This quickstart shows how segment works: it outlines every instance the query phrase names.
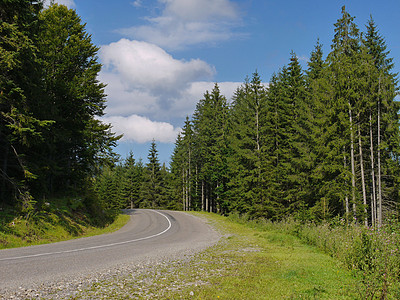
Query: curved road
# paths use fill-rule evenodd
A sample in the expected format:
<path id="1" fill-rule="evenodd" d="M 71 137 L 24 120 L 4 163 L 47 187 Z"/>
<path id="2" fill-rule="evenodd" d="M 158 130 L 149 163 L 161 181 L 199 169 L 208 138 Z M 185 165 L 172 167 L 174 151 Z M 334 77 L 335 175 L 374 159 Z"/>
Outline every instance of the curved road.
<path id="1" fill-rule="evenodd" d="M 137 209 L 125 211 L 131 215 L 130 222 L 115 233 L 37 246 L 0 250 L 0 290 L 14 289 L 19 287 L 28 288 L 47 282 L 51 282 L 108 269 L 121 264 L 138 263 L 155 259 L 162 260 L 181 252 L 204 249 L 218 240 L 219 235 L 200 219 L 182 212 Z"/>

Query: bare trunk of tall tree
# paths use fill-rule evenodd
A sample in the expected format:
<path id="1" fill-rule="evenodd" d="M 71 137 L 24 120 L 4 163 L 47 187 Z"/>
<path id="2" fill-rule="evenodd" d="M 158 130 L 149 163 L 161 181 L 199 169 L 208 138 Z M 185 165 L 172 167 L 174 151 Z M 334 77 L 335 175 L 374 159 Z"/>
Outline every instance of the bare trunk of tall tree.
<path id="1" fill-rule="evenodd" d="M 197 198 L 199 190 L 198 175 L 198 167 L 196 163 L 195 165 L 195 192 L 196 198 Z"/>
<path id="2" fill-rule="evenodd" d="M 183 206 L 183 210 L 186 211 L 186 207 L 185 194 L 185 172 L 183 168 L 182 171 L 182 196 Z"/>
<path id="3" fill-rule="evenodd" d="M 202 207 L 202 211 L 205 211 L 205 206 L 206 208 L 205 203 L 204 184 L 204 180 L 202 180 L 201 183 L 201 197 Z"/>
<path id="4" fill-rule="evenodd" d="M 190 207 L 189 202 L 189 184 L 188 171 L 186 170 L 185 174 L 186 174 L 185 191 L 186 209 L 186 211 L 188 211 Z"/>
<path id="5" fill-rule="evenodd" d="M 347 193 L 346 192 L 345 201 L 345 206 L 346 216 L 346 220 L 348 223 L 349 209 L 349 201 Z M 344 168 L 346 171 L 347 167 L 347 162 L 346 158 L 345 147 L 343 148 L 344 162 Z"/>
<path id="6" fill-rule="evenodd" d="M 354 135 L 353 128 L 352 113 L 350 103 L 349 104 L 349 114 L 350 128 L 351 148 L 351 162 L 352 182 L 352 193 L 353 213 L 355 217 L 356 215 L 356 197 L 355 193 L 356 189 L 355 180 L 356 176 L 355 172 L 355 168 L 354 149 Z"/>
<path id="7" fill-rule="evenodd" d="M 382 191 L 381 172 L 381 167 L 380 146 L 380 138 L 381 140 L 380 131 L 380 117 L 381 119 L 380 113 L 381 115 L 380 106 L 380 92 L 381 94 L 380 87 L 381 83 L 381 79 L 379 76 L 378 99 L 378 104 L 377 111 L 378 109 L 378 114 L 377 119 L 378 117 L 377 132 L 377 150 L 378 178 L 378 199 L 377 216 L 378 226 L 381 227 L 382 225 Z"/>
<path id="8" fill-rule="evenodd" d="M 378 131 L 377 135 L 378 141 L 377 150 L 378 178 L 378 199 L 377 215 L 378 227 L 382 226 L 382 193 L 381 172 L 381 167 L 380 146 L 380 102 L 378 99 Z"/>
<path id="9" fill-rule="evenodd" d="M 373 140 L 372 119 L 372 112 L 370 112 L 370 117 L 369 115 L 370 121 L 370 146 L 371 166 L 371 174 L 372 184 L 371 205 L 371 220 L 372 226 L 376 226 L 377 218 L 377 209 L 376 211 L 377 206 L 376 199 L 376 184 L 375 179 L 376 181 L 375 174 L 375 170 L 374 151 Z"/>
<path id="10" fill-rule="evenodd" d="M 210 212 L 209 207 L 210 209 L 209 202 L 209 189 L 206 185 L 205 190 L 205 207 L 207 212 Z"/>
<path id="11" fill-rule="evenodd" d="M 188 157 L 189 155 L 188 160 L 189 165 L 188 168 L 188 208 L 186 209 L 190 210 L 192 205 L 191 202 L 192 202 L 191 195 L 191 186 L 192 182 L 191 173 L 191 149 L 189 145 Z"/>
<path id="12" fill-rule="evenodd" d="M 360 129 L 360 125 L 358 125 L 359 146 L 360 164 L 361 177 L 362 185 L 362 190 L 364 209 L 364 222 L 365 226 L 368 226 L 367 207 L 367 202 L 366 189 L 364 171 L 363 155 L 362 148 L 362 142 Z"/>

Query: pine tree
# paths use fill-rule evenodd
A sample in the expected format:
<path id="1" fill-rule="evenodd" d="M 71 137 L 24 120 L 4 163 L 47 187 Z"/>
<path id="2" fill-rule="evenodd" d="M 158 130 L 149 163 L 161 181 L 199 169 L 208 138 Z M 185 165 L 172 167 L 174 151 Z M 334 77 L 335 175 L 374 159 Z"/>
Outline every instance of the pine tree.
<path id="1" fill-rule="evenodd" d="M 98 162 L 113 155 L 111 149 L 119 138 L 112 133 L 110 125 L 103 124 L 95 118 L 102 116 L 105 106 L 104 84 L 100 83 L 97 78 L 101 66 L 97 59 L 98 48 L 92 42 L 91 37 L 86 31 L 85 26 L 75 11 L 62 5 L 54 4 L 39 14 L 40 30 L 38 37 L 39 58 L 42 62 L 43 80 L 46 96 L 36 103 L 34 113 L 41 119 L 53 120 L 54 124 L 44 135 L 45 142 L 36 149 L 35 158 L 38 163 L 37 168 L 42 179 L 42 185 L 37 187 L 37 193 L 52 194 L 79 186 L 88 173 L 92 172 Z"/>
<path id="2" fill-rule="evenodd" d="M 21 210 L 28 210 L 32 208 L 32 198 L 30 192 L 30 185 L 37 177 L 31 164 L 32 162 L 28 154 L 32 151 L 32 147 L 41 142 L 43 130 L 51 123 L 35 116 L 32 112 L 35 102 L 43 96 L 41 85 L 40 66 L 37 57 L 37 50 L 35 46 L 37 31 L 38 14 L 42 5 L 33 1 L 21 0 L 11 0 L 1 4 L 0 10 L 0 142 L 0 194 L 2 205 L 8 204 L 15 205 L 17 199 Z"/>
<path id="3" fill-rule="evenodd" d="M 230 113 L 230 117 L 231 121 L 229 139 L 229 147 L 230 151 L 229 160 L 230 181 L 229 185 L 230 189 L 229 193 L 230 209 L 242 213 L 249 212 L 253 215 L 262 215 L 263 197 L 262 193 L 264 180 L 262 154 L 262 149 L 264 146 L 265 140 L 262 134 L 264 124 L 263 111 L 266 104 L 266 89 L 262 84 L 259 74 L 255 72 L 250 83 L 247 78 L 245 82 L 236 92 L 233 101 Z"/>
<path id="4" fill-rule="evenodd" d="M 149 207 L 154 208 L 161 207 L 165 202 L 165 190 L 163 179 L 161 175 L 161 168 L 158 157 L 158 152 L 156 144 L 154 140 L 153 140 L 150 147 L 148 157 L 148 162 L 145 169 L 143 186 L 142 193 L 143 202 L 141 203 L 142 207 Z"/>
<path id="5" fill-rule="evenodd" d="M 318 41 L 311 55 L 306 76 L 307 84 L 307 96 L 310 110 L 311 126 L 312 129 L 309 136 L 309 141 L 310 151 L 313 156 L 312 168 L 310 176 L 310 192 L 309 196 L 310 218 L 316 220 L 326 219 L 336 214 L 342 210 L 342 203 L 338 200 L 342 197 L 339 195 L 342 190 L 339 186 L 335 187 L 331 185 L 336 184 L 337 174 L 341 173 L 342 164 L 342 160 L 339 159 L 339 165 L 331 164 L 330 158 L 332 153 L 330 148 L 331 146 L 330 142 L 332 137 L 333 131 L 334 110 L 330 100 L 333 96 L 333 91 L 330 79 L 327 63 L 323 59 L 322 45 Z"/>
<path id="6" fill-rule="evenodd" d="M 369 119 L 370 163 L 372 176 L 371 203 L 371 218 L 372 224 L 382 225 L 384 217 L 384 210 L 390 210 L 394 207 L 388 203 L 398 203 L 398 184 L 399 180 L 398 173 L 399 141 L 398 126 L 399 118 L 397 113 L 399 110 L 399 104 L 394 100 L 397 90 L 397 74 L 392 73 L 393 65 L 393 59 L 388 57 L 389 53 L 384 39 L 380 34 L 371 16 L 366 27 L 367 31 L 363 41 L 368 53 L 372 58 L 374 68 L 368 73 L 371 80 L 369 87 Z"/>
<path id="7" fill-rule="evenodd" d="M 332 126 L 334 131 L 331 142 L 333 148 L 331 153 L 337 166 L 343 165 L 342 171 L 339 167 L 335 168 L 340 172 L 339 176 L 345 180 L 342 190 L 349 190 L 342 200 L 345 205 L 345 209 L 347 216 L 352 211 L 354 218 L 358 212 L 357 208 L 359 205 L 356 188 L 355 136 L 355 126 L 354 117 L 357 113 L 356 108 L 359 97 L 357 93 L 357 82 L 359 79 L 356 68 L 361 59 L 359 55 L 360 47 L 360 36 L 359 31 L 354 22 L 354 18 L 349 15 L 344 6 L 342 9 L 342 18 L 335 23 L 335 33 L 332 45 L 332 49 L 327 58 L 329 65 L 331 83 L 334 89 L 334 94 L 330 105 L 334 106 L 334 118 Z"/>
<path id="8" fill-rule="evenodd" d="M 123 179 L 122 181 L 123 185 L 122 190 L 123 188 L 124 208 L 128 207 L 132 209 L 139 206 L 140 194 L 140 189 L 142 181 L 140 167 L 136 163 L 132 152 L 130 152 L 123 165 Z"/>
<path id="9" fill-rule="evenodd" d="M 210 94 L 208 91 L 204 94 L 204 99 L 200 100 L 196 108 L 193 118 L 194 144 L 197 150 L 194 154 L 199 175 L 199 179 L 201 188 L 201 197 L 202 209 L 208 211 L 222 211 L 226 209 L 225 195 L 227 180 L 227 139 L 228 117 L 228 108 L 226 98 L 220 92 L 218 85 L 216 83 Z"/>

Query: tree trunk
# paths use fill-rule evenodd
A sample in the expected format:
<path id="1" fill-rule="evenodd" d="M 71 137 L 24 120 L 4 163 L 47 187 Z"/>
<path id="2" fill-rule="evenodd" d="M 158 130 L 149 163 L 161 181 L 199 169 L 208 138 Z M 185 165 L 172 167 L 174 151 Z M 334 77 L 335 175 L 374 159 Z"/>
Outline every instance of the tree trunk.
<path id="1" fill-rule="evenodd" d="M 202 211 L 205 211 L 205 202 L 204 187 L 204 180 L 202 180 L 201 183 L 201 199 L 202 207 Z"/>
<path id="2" fill-rule="evenodd" d="M 370 117 L 369 115 L 370 121 L 370 141 L 371 171 L 372 186 L 371 203 L 371 220 L 372 226 L 376 226 L 377 218 L 377 212 L 376 207 L 377 209 L 376 196 L 376 184 L 375 180 L 376 180 L 375 176 L 375 172 L 374 151 L 373 140 L 372 119 L 372 113 L 370 110 Z"/>
<path id="3" fill-rule="evenodd" d="M 368 226 L 367 207 L 367 203 L 366 188 L 365 184 L 364 167 L 363 162 L 362 143 L 360 128 L 360 125 L 358 125 L 359 146 L 360 164 L 361 176 L 362 186 L 362 190 L 364 209 L 364 222 L 365 226 Z"/>
<path id="4" fill-rule="evenodd" d="M 183 210 L 186 211 L 186 207 L 185 194 L 185 182 L 184 169 L 182 169 L 182 196 Z"/>
<path id="5" fill-rule="evenodd" d="M 188 166 L 188 205 L 187 209 L 190 210 L 192 205 L 191 202 L 191 185 L 192 181 L 191 176 L 191 150 L 189 145 L 188 161 L 189 165 Z"/>
<path id="6" fill-rule="evenodd" d="M 210 209 L 209 204 L 209 189 L 206 185 L 205 190 L 205 207 L 207 212 L 210 212 L 209 207 Z"/>
<path id="7" fill-rule="evenodd" d="M 350 105 L 350 102 L 349 105 L 349 113 L 350 129 L 351 149 L 351 162 L 352 182 L 352 195 L 353 209 L 353 213 L 355 217 L 356 215 L 356 197 L 355 193 L 356 189 L 355 178 L 356 178 L 355 169 L 354 149 L 354 134 L 353 130 L 352 113 Z"/>
<path id="8" fill-rule="evenodd" d="M 381 173 L 381 169 L 380 150 L 380 102 L 378 99 L 378 131 L 377 135 L 378 141 L 377 149 L 377 153 L 378 175 L 378 202 L 377 213 L 377 217 L 378 227 L 382 226 L 382 192 Z"/>
<path id="9" fill-rule="evenodd" d="M 380 106 L 380 90 L 381 78 L 379 77 L 378 98 L 378 104 L 377 111 L 378 109 L 378 114 L 377 119 L 378 117 L 377 132 L 377 150 L 378 178 L 378 187 L 377 212 L 377 216 L 378 226 L 381 227 L 382 225 L 382 190 L 381 173 L 381 169 L 380 148 L 380 138 L 381 140 L 380 133 L 380 113 L 381 115 Z"/>
<path id="10" fill-rule="evenodd" d="M 347 223 L 348 222 L 349 210 L 349 201 L 348 196 L 346 191 L 345 202 L 346 219 Z M 346 171 L 347 167 L 347 163 L 346 159 L 345 146 L 343 150 L 344 160 L 344 168 Z"/>

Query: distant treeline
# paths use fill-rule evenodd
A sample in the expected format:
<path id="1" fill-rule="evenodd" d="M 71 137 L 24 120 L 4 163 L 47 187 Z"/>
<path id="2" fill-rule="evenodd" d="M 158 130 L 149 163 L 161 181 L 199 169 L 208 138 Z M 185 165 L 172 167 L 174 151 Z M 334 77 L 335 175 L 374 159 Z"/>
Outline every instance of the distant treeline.
<path id="1" fill-rule="evenodd" d="M 372 18 L 368 21 L 365 32 L 361 32 L 343 6 L 341 18 L 334 25 L 334 35 L 329 54 L 324 58 L 319 41 L 310 57 L 307 70 L 302 70 L 295 52 L 291 54 L 290 61 L 264 85 L 256 72 L 237 89 L 231 103 L 221 94 L 217 83 L 211 92 L 207 91 L 199 102 L 191 120 L 187 120 L 177 141 L 171 164 L 171 170 L 174 192 L 181 200 L 184 210 L 202 210 L 224 213 L 237 212 L 254 217 L 280 219 L 290 215 L 307 220 L 318 220 L 341 216 L 367 224 L 381 224 L 388 214 L 396 213 L 399 200 L 400 169 L 399 164 L 399 104 L 394 100 L 398 90 L 396 76 L 393 72 L 393 62 L 389 55 L 384 38 L 380 34 Z"/>
<path id="2" fill-rule="evenodd" d="M 119 137 L 110 131 L 110 125 L 101 123 L 97 118 L 103 114 L 105 106 L 104 85 L 96 80 L 101 67 L 97 59 L 98 48 L 92 44 L 91 38 L 75 11 L 64 6 L 55 4 L 44 10 L 41 1 L 19 0 L 0 0 L 0 207 L 17 207 L 20 212 L 27 212 L 39 208 L 51 198 L 75 195 L 90 194 L 93 178 L 100 170 L 100 166 L 114 162 L 115 155 L 112 149 Z M 98 205 L 95 198 L 85 197 L 88 205 Z"/>

